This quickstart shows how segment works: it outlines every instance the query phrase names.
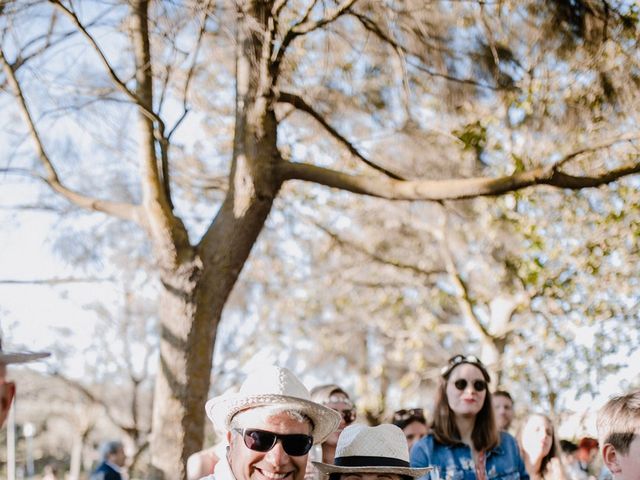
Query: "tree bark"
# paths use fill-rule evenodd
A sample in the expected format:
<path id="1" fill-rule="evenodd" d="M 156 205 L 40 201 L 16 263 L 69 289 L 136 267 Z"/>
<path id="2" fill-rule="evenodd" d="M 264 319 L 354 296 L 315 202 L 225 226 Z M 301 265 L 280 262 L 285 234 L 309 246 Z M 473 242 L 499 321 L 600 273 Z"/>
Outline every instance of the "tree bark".
<path id="1" fill-rule="evenodd" d="M 202 448 L 205 417 L 204 406 L 208 393 L 215 336 L 224 305 L 268 216 L 281 184 L 273 169 L 281 159 L 277 146 L 277 123 L 273 107 L 272 78 L 267 67 L 269 55 L 264 53 L 263 34 L 255 27 L 260 24 L 265 32 L 271 2 L 250 2 L 238 11 L 238 31 L 236 121 L 233 156 L 227 195 L 217 215 L 198 245 L 192 249 L 174 245 L 175 253 L 167 256 L 166 246 L 156 243 L 159 257 L 166 262 L 161 275 L 164 288 L 161 301 L 160 367 L 155 389 L 151 446 L 151 479 L 185 479 L 185 466 L 189 455 Z"/>

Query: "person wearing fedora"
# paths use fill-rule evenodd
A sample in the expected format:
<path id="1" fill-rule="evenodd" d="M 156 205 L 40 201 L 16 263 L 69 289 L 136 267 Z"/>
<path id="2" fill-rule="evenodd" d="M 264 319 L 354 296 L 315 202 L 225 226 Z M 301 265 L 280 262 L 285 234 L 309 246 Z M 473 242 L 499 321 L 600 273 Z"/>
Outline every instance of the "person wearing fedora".
<path id="1" fill-rule="evenodd" d="M 341 419 L 340 414 L 332 409 L 312 401 L 308 390 L 292 372 L 285 368 L 269 365 L 249 374 L 238 391 L 212 398 L 205 405 L 207 415 L 217 430 L 225 431 L 228 444 L 226 455 L 217 462 L 213 473 L 201 480 L 303 480 L 309 452 L 313 444 L 321 443 L 337 429 Z"/>
<path id="2" fill-rule="evenodd" d="M 362 424 L 355 424 L 345 428 L 338 440 L 335 459 L 333 464 L 318 462 L 313 462 L 314 466 L 322 473 L 329 476 L 329 480 L 406 480 L 424 476 L 432 469 L 431 467 L 411 468 L 409 461 L 409 450 L 404 434 L 400 428 L 391 424 L 382 424 L 374 427 L 370 427 Z"/>
<path id="3" fill-rule="evenodd" d="M 7 365 L 12 364 L 19 364 L 29 362 L 47 357 L 51 354 L 47 352 L 3 352 L 2 347 L 2 340 L 0 337 L 0 428 L 3 426 L 7 417 L 15 395 L 16 389 L 15 383 L 7 380 Z"/>

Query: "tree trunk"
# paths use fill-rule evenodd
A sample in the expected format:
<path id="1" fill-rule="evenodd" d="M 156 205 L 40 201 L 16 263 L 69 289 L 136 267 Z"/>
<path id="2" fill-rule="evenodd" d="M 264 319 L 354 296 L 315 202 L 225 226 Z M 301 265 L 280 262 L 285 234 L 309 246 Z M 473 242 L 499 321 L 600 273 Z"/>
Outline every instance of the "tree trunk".
<path id="1" fill-rule="evenodd" d="M 224 305 L 261 231 L 281 185 L 281 179 L 273 173 L 281 159 L 277 146 L 277 121 L 273 108 L 272 79 L 265 65 L 270 56 L 256 57 L 255 52 L 262 52 L 264 38 L 256 29 L 256 23 L 265 28 L 272 2 L 248 2 L 249 6 L 238 11 L 237 88 L 235 138 L 228 193 L 216 217 L 198 245 L 190 254 L 176 244 L 177 255 L 167 255 L 162 251 L 156 252 L 158 258 L 178 258 L 182 262 L 177 269 L 165 268 L 162 275 L 163 290 L 161 304 L 160 366 L 155 389 L 151 446 L 151 478 L 169 480 L 186 478 L 186 462 L 189 455 L 202 448 L 205 417 L 204 406 L 208 393 L 214 341 Z M 161 251 L 166 245 L 159 241 L 154 243 Z"/>

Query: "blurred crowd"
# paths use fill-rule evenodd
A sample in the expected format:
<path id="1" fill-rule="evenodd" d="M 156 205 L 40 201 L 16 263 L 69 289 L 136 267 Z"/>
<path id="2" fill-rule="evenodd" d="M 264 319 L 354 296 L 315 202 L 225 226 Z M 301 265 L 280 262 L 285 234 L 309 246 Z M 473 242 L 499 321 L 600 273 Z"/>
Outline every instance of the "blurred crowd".
<path id="1" fill-rule="evenodd" d="M 260 375 L 249 376 L 239 388 L 207 401 L 207 414 L 224 440 L 190 456 L 186 465 L 187 480 L 320 480 L 329 474 L 329 480 L 377 480 L 438 479 L 481 480 L 499 479 L 584 480 L 640 480 L 640 391 L 613 398 L 601 411 L 598 418 L 599 442 L 596 438 L 560 439 L 552 417 L 541 408 L 517 415 L 513 397 L 505 390 L 490 390 L 491 378 L 486 366 L 475 356 L 455 355 L 442 368 L 430 412 L 420 405 L 397 410 L 377 429 L 358 421 L 357 403 L 344 387 L 334 384 L 320 385 L 308 391 L 290 371 L 272 366 Z M 118 440 L 108 440 L 101 446 L 100 460 L 89 480 L 124 480 L 128 478 L 125 446 Z M 43 358 L 44 354 L 24 353 L 3 353 L 0 346 L 0 421 L 4 422 L 17 386 L 6 379 L 6 365 Z M 42 480 L 61 480 L 65 478 L 58 464 L 48 464 L 42 473 Z M 245 471 L 237 466 L 249 464 Z M 404 438 L 399 446 L 397 437 Z"/>

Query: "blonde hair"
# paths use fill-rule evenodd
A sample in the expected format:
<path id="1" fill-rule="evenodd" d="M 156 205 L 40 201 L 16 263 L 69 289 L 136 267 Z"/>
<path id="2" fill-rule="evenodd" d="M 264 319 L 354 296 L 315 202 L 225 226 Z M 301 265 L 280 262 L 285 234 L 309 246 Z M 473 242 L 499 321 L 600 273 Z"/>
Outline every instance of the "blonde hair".
<path id="1" fill-rule="evenodd" d="M 607 402 L 598 413 L 597 420 L 597 429 L 601 448 L 606 443 L 610 444 L 620 453 L 624 455 L 628 453 L 630 445 L 633 441 L 635 435 L 640 435 L 640 390 L 636 390 L 627 394 L 614 397 Z"/>

